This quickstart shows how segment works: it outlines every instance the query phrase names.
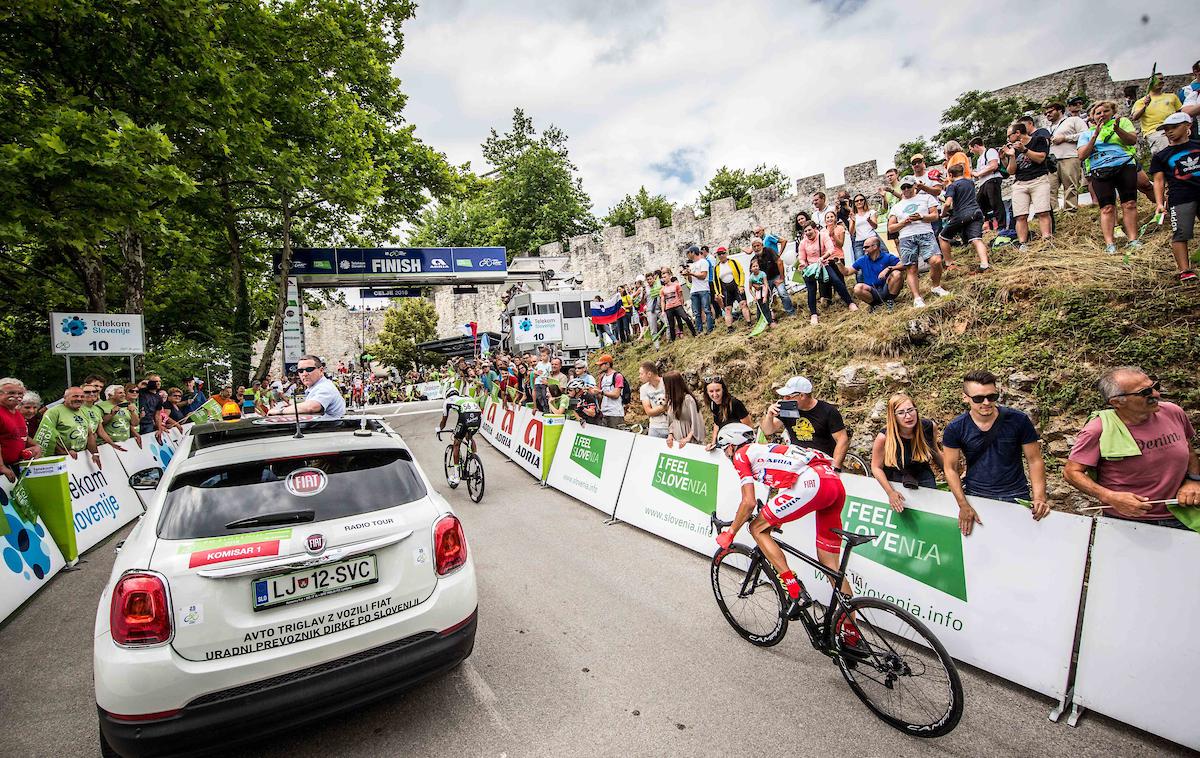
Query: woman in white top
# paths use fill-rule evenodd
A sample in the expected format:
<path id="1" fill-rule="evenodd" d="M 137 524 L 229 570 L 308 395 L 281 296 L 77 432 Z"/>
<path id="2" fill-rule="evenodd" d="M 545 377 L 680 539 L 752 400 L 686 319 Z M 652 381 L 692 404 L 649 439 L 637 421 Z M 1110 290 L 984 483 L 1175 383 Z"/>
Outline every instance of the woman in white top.
<path id="1" fill-rule="evenodd" d="M 681 373 L 677 371 L 670 371 L 662 376 L 667 402 L 668 435 L 667 446 L 672 447 L 677 444 L 680 449 L 690 442 L 705 444 L 705 423 L 695 399 L 688 390 L 686 382 Z"/>
<path id="2" fill-rule="evenodd" d="M 876 211 L 868 206 L 867 199 L 862 193 L 855 195 L 853 199 L 853 212 L 850 222 L 850 230 L 854 260 L 856 260 L 865 254 L 865 241 L 872 236 L 879 237 L 877 230 L 878 222 Z M 883 241 L 881 237 L 881 246 Z"/>

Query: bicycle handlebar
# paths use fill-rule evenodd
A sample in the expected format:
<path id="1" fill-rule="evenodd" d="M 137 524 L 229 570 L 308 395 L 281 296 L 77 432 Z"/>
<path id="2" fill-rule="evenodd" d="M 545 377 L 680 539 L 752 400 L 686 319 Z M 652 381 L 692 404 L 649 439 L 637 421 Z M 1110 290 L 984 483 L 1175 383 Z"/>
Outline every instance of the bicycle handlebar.
<path id="1" fill-rule="evenodd" d="M 710 516 L 710 522 L 714 529 L 719 532 L 724 529 L 732 526 L 732 520 L 728 521 L 723 521 L 718 518 L 715 512 Z M 762 500 L 757 500 L 756 503 L 755 516 L 764 504 Z"/>

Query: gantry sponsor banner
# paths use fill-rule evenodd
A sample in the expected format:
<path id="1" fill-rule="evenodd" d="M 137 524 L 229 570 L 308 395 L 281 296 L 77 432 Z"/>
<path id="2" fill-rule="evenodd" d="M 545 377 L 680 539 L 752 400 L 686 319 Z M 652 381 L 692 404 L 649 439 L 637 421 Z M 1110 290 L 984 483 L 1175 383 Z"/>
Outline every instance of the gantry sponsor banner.
<path id="1" fill-rule="evenodd" d="M 1197 601 L 1197 578 L 1200 574 L 1200 533 L 1106 518 L 1097 519 L 1074 691 L 1075 703 L 1200 751 L 1200 720 L 1196 719 L 1194 696 L 1200 676 L 1200 658 L 1192 654 L 1177 655 L 1171 652 L 1187 648 L 1200 624 L 1200 605 Z"/>
<path id="2" fill-rule="evenodd" d="M 0 622 L 5 619 L 47 583 L 66 563 L 45 526 L 35 512 L 19 507 L 10 497 L 14 486 L 6 477 L 0 477 Z"/>
<path id="3" fill-rule="evenodd" d="M 893 511 L 882 488 L 870 477 L 842 475 L 848 496 L 842 512 L 843 529 L 857 533 L 878 535 L 875 541 L 856 548 L 848 568 L 854 594 L 886 599 L 910 611 L 940 639 L 953 657 L 1060 700 L 1065 696 L 1092 520 L 1055 511 L 1038 523 L 1032 520 L 1030 510 L 1019 505 L 978 498 L 969 499 L 982 521 L 967 538 L 958 529 L 958 505 L 950 493 L 932 489 L 903 490 L 907 505 L 901 514 Z M 784 526 L 782 540 L 815 557 L 815 517 L 809 515 Z M 828 581 L 811 568 L 798 573 L 814 597 L 827 602 L 831 590 Z"/>
<path id="4" fill-rule="evenodd" d="M 127 476 L 115 452 L 106 444 L 99 448 L 101 464 L 98 468 L 86 452 L 73 459 L 67 458 L 66 464 L 77 545 L 80 555 L 143 513 L 140 500 L 128 484 Z"/>
<path id="5" fill-rule="evenodd" d="M 631 433 L 588 424 L 585 428 L 575 421 L 566 421 L 546 479 L 549 485 L 609 515 L 613 513 L 633 448 L 637 437 Z"/>
<path id="6" fill-rule="evenodd" d="M 615 518 L 711 557 L 717 548 L 709 519 L 714 511 L 725 521 L 732 518 L 740 501 L 739 479 L 727 457 L 719 451 L 706 452 L 701 444 L 690 444 L 683 448 L 668 448 L 664 439 L 637 436 L 632 447 L 632 453 L 616 505 Z"/>

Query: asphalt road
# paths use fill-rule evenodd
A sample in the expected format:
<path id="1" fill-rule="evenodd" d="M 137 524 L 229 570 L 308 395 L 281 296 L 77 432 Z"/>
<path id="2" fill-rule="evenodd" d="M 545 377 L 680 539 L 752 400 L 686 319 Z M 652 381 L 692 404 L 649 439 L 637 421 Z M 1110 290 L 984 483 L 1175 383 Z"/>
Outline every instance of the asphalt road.
<path id="1" fill-rule="evenodd" d="M 436 414 L 394 416 L 391 423 L 412 443 L 419 463 L 461 516 L 477 563 L 481 617 L 474 654 L 463 666 L 443 678 L 351 715 L 268 740 L 243 755 L 297 758 L 308 756 L 518 756 L 1017 755 L 1111 756 L 1188 753 L 1185 749 L 1096 714 L 1087 714 L 1077 729 L 1047 721 L 1050 700 L 978 671 L 960 666 L 967 699 L 964 717 L 952 735 L 931 741 L 906 737 L 874 718 L 847 688 L 835 665 L 811 649 L 798 627 L 776 648 L 759 649 L 735 636 L 713 602 L 704 558 L 624 524 L 605 526 L 601 514 L 550 489 L 538 489 L 528 475 L 480 441 L 488 481 L 483 503 L 471 504 L 463 488 L 448 490 L 441 475 L 441 449 L 430 433 Z M 126 529 L 88 555 L 80 570 L 59 576 L 0 630 L 0 756 L 98 756 L 95 708 L 91 683 L 91 633 L 96 601 L 112 567 L 113 547 Z"/>

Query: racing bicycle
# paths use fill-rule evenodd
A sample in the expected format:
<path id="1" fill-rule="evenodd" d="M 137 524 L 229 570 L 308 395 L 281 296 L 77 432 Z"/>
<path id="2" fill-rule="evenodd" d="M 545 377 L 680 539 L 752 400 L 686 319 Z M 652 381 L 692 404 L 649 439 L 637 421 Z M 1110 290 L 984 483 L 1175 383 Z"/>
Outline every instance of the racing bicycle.
<path id="1" fill-rule="evenodd" d="M 468 431 L 460 444 L 458 471 L 461 482 L 465 482 L 470 499 L 476 503 L 480 502 L 484 492 L 485 476 L 482 462 L 477 454 L 474 439 L 474 432 Z M 453 457 L 453 442 L 446 447 L 444 455 L 444 467 L 447 483 L 452 489 L 456 488 L 458 483 L 451 483 L 450 474 L 454 470 Z M 435 432 L 439 442 L 443 433 L 452 433 L 454 429 L 445 429 Z"/>
<path id="2" fill-rule="evenodd" d="M 851 690 L 882 721 L 907 734 L 919 737 L 940 737 L 956 728 L 965 706 L 962 685 L 954 663 L 942 644 L 921 621 L 899 606 L 877 598 L 848 596 L 840 591 L 852 550 L 876 537 L 834 529 L 846 541 L 837 572 L 795 548 L 777 539 L 780 548 L 830 579 L 836 588 L 828 608 L 821 607 L 803 589 L 799 601 L 792 601 L 769 562 L 758 547 L 736 543 L 715 553 L 711 565 L 711 582 L 716 601 L 727 621 L 738 634 L 753 644 L 764 647 L 776 645 L 784 638 L 790 620 L 800 620 L 814 649 L 834 659 Z M 732 525 L 712 515 L 711 522 L 717 533 Z"/>

